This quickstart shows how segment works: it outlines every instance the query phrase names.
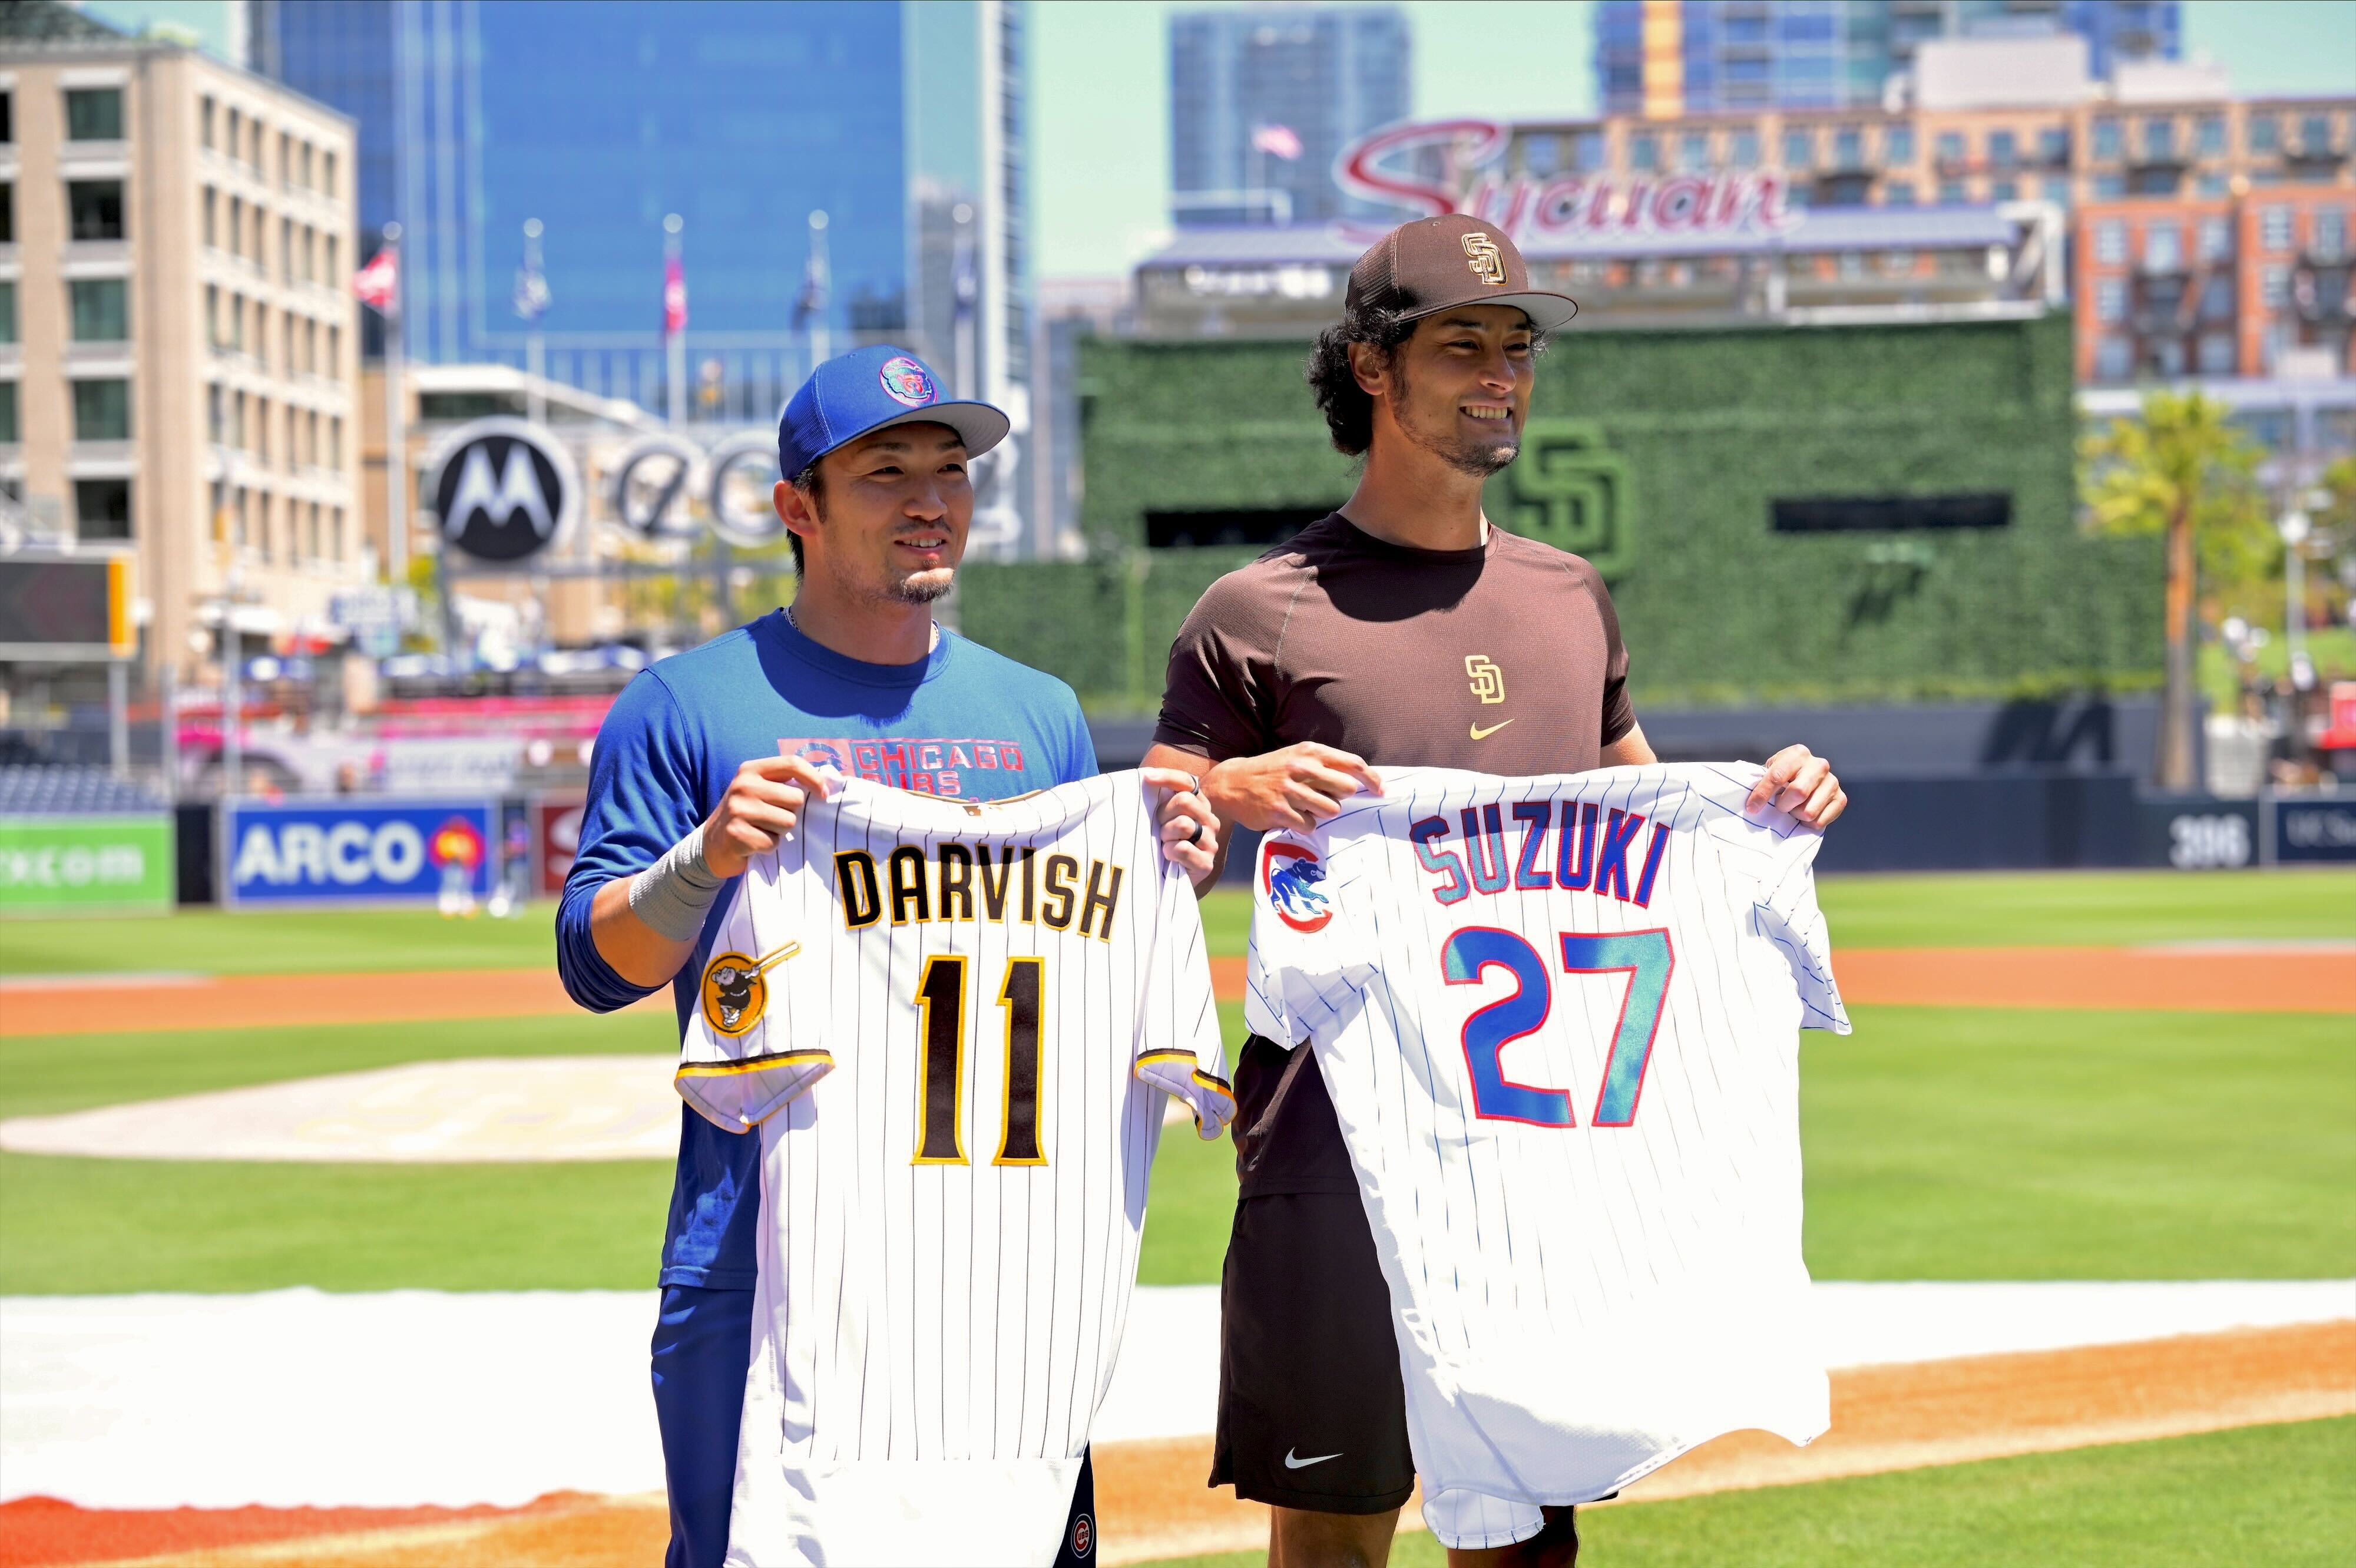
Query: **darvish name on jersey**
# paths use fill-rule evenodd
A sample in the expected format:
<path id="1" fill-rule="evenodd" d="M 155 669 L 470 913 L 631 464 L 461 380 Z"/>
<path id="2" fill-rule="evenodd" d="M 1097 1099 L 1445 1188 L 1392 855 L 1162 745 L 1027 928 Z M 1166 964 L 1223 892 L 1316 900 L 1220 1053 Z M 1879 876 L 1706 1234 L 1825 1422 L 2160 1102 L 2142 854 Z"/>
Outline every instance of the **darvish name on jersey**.
<path id="1" fill-rule="evenodd" d="M 806 808 L 796 833 L 750 865 L 707 961 L 676 1081 L 688 1103 L 721 1126 L 762 1137 L 758 1281 L 729 1562 L 1049 1562 L 1055 1554 L 1084 1445 L 1122 1337 L 1165 1093 L 1187 1102 L 1204 1138 L 1215 1137 L 1233 1113 L 1196 900 L 1183 871 L 1164 863 L 1146 787 L 1130 772 L 993 803 L 966 803 L 850 780 Z"/>
<path id="2" fill-rule="evenodd" d="M 1355 798 L 1314 835 L 1271 834 L 1259 852 L 1246 1007 L 1253 1029 L 1282 1042 L 1312 1041 L 1355 1166 L 1396 1313 L 1414 1455 L 1428 1497 L 1458 1488 L 1525 1503 L 1566 1504 L 1603 1497 L 1710 1436 L 1751 1426 L 1806 1443 L 1827 1426 L 1827 1382 L 1805 1314 L 1796 1032 L 1847 1029 L 1809 870 L 1821 839 L 1780 811 L 1744 812 L 1757 768 L 1698 764 L 1514 780 L 1435 768 L 1385 770 L 1383 794 Z"/>

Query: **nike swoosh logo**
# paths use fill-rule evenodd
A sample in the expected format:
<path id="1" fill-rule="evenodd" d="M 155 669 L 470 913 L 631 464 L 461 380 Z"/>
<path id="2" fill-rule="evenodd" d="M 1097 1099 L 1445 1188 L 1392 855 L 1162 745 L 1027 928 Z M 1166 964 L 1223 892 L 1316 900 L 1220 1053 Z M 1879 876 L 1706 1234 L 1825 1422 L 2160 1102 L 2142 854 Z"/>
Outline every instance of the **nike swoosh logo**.
<path id="1" fill-rule="evenodd" d="M 1510 718 L 1483 729 L 1476 725 L 1470 726 L 1470 736 L 1474 742 L 1487 737 L 1515 721 Z"/>
<path id="2" fill-rule="evenodd" d="M 1297 1458 L 1290 1448 L 1284 1458 L 1284 1464 L 1288 1469 L 1297 1469 L 1319 1464 L 1341 1455 L 1339 1452 L 1305 1458 Z"/>

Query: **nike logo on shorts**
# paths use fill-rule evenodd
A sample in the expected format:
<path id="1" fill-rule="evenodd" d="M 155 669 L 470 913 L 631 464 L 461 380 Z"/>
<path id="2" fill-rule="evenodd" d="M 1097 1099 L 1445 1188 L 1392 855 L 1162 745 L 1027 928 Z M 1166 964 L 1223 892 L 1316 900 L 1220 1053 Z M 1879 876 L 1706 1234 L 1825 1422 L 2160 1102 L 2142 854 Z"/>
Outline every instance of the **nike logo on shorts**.
<path id="1" fill-rule="evenodd" d="M 1293 1450 L 1290 1449 L 1284 1458 L 1284 1464 L 1288 1469 L 1297 1469 L 1315 1465 L 1340 1456 L 1340 1452 L 1304 1458 L 1296 1457 Z"/>
<path id="2" fill-rule="evenodd" d="M 1471 740 L 1477 741 L 1483 739 L 1513 723 L 1512 717 L 1483 729 L 1476 725 L 1469 726 Z"/>

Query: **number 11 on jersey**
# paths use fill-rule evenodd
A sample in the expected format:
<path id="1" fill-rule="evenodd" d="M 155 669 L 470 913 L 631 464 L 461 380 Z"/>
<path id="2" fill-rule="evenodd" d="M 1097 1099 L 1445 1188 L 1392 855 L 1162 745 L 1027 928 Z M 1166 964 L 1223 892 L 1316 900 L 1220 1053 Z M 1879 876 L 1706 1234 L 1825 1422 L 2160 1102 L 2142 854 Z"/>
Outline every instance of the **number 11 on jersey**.
<path id="1" fill-rule="evenodd" d="M 919 1165 L 969 1165 L 961 1142 L 967 961 L 963 955 L 938 955 L 927 961 L 916 995 L 920 1015 L 920 1048 L 918 1142 L 913 1163 Z M 1010 957 L 998 1000 L 1005 1014 L 1004 1087 L 1001 1139 L 993 1165 L 1046 1165 L 1040 1140 L 1039 1110 L 1042 1069 L 1042 1012 L 1044 960 L 1036 957 Z"/>
<path id="2" fill-rule="evenodd" d="M 1470 926 L 1452 933 L 1442 945 L 1443 980 L 1450 984 L 1477 983 L 1491 965 L 1507 969 L 1516 980 L 1514 993 L 1474 1011 L 1463 1026 L 1462 1042 L 1471 1079 L 1474 1113 L 1480 1118 L 1562 1128 L 1577 1125 L 1568 1090 L 1525 1084 L 1505 1078 L 1500 1059 L 1505 1046 L 1537 1031 L 1551 1015 L 1552 979 L 1539 953 L 1521 935 L 1496 928 Z M 1674 965 L 1674 953 L 1666 929 L 1611 933 L 1558 933 L 1563 971 L 1570 974 L 1627 974 L 1629 978 L 1591 1121 L 1596 1127 L 1632 1126 Z"/>

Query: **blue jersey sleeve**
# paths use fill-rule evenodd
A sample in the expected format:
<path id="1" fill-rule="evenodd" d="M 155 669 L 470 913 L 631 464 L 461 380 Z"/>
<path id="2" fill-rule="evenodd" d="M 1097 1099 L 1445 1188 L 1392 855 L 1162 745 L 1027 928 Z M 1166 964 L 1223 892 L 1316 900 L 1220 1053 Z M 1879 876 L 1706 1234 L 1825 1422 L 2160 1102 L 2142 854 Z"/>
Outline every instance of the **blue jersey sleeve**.
<path id="1" fill-rule="evenodd" d="M 668 686 L 653 672 L 641 672 L 626 687 L 607 714 L 595 742 L 578 848 L 562 893 L 556 921 L 559 972 L 569 995 L 582 1006 L 603 1014 L 629 1004 L 660 988 L 637 986 L 616 972 L 597 950 L 589 926 L 594 896 L 606 882 L 645 870 L 704 819 L 702 738 L 685 721 Z"/>

